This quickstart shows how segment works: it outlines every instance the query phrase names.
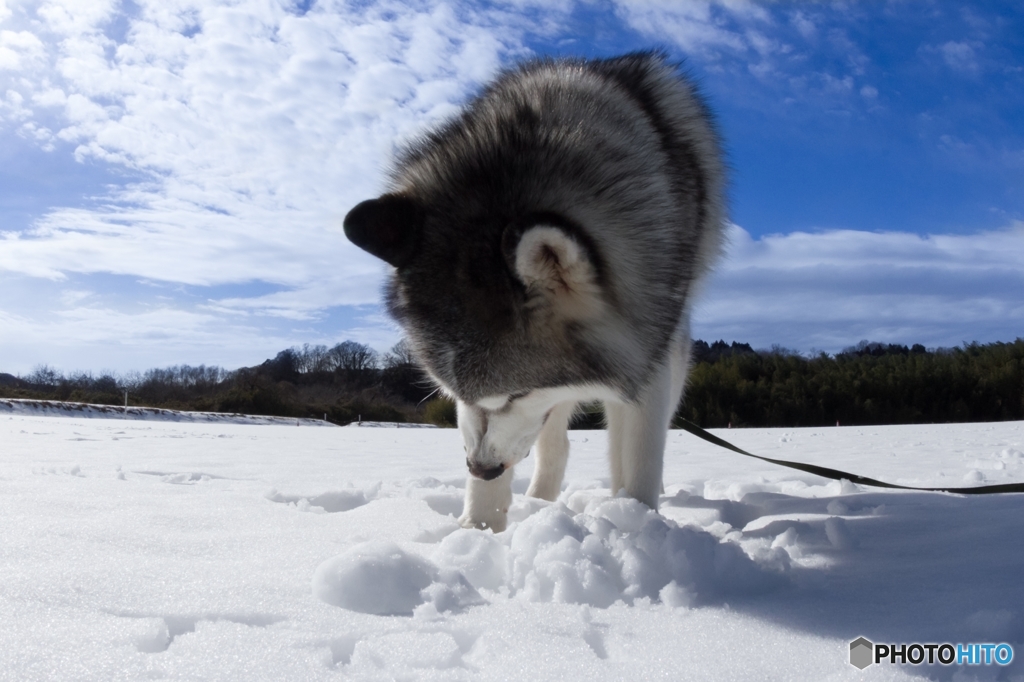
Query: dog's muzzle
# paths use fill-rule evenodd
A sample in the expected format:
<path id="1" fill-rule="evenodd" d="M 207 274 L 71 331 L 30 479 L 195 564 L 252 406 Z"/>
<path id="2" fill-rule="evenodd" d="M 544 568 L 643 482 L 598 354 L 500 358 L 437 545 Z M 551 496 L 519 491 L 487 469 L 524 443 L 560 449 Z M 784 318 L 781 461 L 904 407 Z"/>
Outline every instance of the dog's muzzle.
<path id="1" fill-rule="evenodd" d="M 502 475 L 506 468 L 503 464 L 492 467 L 484 467 L 473 463 L 467 458 L 466 463 L 470 473 L 473 476 L 487 481 L 492 480 Z"/>

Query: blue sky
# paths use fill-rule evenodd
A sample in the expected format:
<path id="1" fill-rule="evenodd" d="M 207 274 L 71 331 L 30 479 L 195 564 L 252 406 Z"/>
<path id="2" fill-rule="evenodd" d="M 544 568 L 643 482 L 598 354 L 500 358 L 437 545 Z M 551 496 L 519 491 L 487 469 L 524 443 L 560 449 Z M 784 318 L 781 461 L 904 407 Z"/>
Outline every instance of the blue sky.
<path id="1" fill-rule="evenodd" d="M 1024 10 L 1016 3 L 881 2 L 825 3 L 678 2 L 669 0 L 456 2 L 101 1 L 77 3 L 0 1 L 0 371 L 25 372 L 43 362 L 68 370 L 131 370 L 179 363 L 252 365 L 293 344 L 359 340 L 384 350 L 400 337 L 377 305 L 384 267 L 346 242 L 339 226 L 349 207 L 378 193 L 394 148 L 452 113 L 500 68 L 532 55 L 604 56 L 651 47 L 666 49 L 698 82 L 715 112 L 732 168 L 730 247 L 696 309 L 695 336 L 833 352 L 863 339 L 931 346 L 1011 340 L 1024 334 Z"/>

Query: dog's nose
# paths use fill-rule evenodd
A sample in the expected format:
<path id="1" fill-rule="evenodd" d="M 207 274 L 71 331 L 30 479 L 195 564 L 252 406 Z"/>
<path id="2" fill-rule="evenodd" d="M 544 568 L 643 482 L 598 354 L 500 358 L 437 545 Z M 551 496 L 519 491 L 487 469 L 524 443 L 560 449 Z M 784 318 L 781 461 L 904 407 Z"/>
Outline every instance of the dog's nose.
<path id="1" fill-rule="evenodd" d="M 471 475 L 484 480 L 492 480 L 503 474 L 505 470 L 505 465 L 499 465 L 492 467 L 484 467 L 478 464 L 475 464 L 467 458 L 466 463 Z"/>

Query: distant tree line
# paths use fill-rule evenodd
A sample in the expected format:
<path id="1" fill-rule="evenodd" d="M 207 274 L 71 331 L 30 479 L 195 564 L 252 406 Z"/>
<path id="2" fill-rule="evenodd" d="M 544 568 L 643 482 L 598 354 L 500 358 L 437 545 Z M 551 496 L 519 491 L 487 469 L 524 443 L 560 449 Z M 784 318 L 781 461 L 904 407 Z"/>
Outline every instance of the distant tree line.
<path id="1" fill-rule="evenodd" d="M 677 416 L 707 427 L 819 426 L 1014 420 L 1024 419 L 1024 338 L 1010 343 L 972 344 L 946 349 L 863 342 L 834 355 L 822 353 L 809 357 L 778 347 L 758 351 L 743 343 L 693 341 L 690 380 Z M 286 349 L 259 365 L 230 371 L 217 367 L 184 365 L 119 376 L 77 372 L 68 375 L 45 365 L 22 377 L 0 374 L 0 396 L 122 405 L 127 390 L 130 404 L 175 409 L 322 418 L 342 425 L 356 420 L 429 422 L 444 426 L 455 426 L 454 404 L 435 394 L 435 387 L 416 365 L 403 341 L 382 355 L 363 344 L 348 340 L 331 347 L 307 344 Z M 599 428 L 604 421 L 599 406 L 585 406 L 575 421 L 576 428 Z"/>
<path id="2" fill-rule="evenodd" d="M 962 347 L 930 350 L 919 344 L 911 346 L 863 342 L 832 356 L 822 353 L 810 358 L 779 348 L 755 352 L 747 344 L 694 342 L 695 363 L 679 416 L 705 427 L 744 427 L 850 425 L 999 421 L 1024 419 L 1024 338 L 1011 343 L 967 344 Z"/>
<path id="3" fill-rule="evenodd" d="M 129 405 L 188 410 L 319 418 L 343 425 L 359 419 L 370 421 L 424 421 L 427 414 L 437 414 L 437 406 L 427 406 L 435 388 L 414 363 L 403 341 L 382 355 L 363 344 L 348 340 L 331 347 L 307 344 L 286 349 L 261 364 L 230 371 L 214 366 L 178 366 L 119 375 L 79 372 L 66 374 L 46 365 L 40 366 L 24 377 L 0 374 L 0 397 L 44 399 L 114 405 L 122 405 L 127 391 Z"/>

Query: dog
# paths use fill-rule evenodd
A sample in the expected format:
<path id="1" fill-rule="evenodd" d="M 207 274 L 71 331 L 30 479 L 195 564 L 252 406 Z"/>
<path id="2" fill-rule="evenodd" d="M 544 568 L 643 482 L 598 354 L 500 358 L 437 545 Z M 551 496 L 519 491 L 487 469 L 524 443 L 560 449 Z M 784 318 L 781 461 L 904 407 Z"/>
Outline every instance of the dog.
<path id="1" fill-rule="evenodd" d="M 696 291 L 720 250 L 725 219 L 725 174 L 720 145 L 711 116 L 692 83 L 660 52 L 643 52 L 607 59 L 536 59 L 503 72 L 457 115 L 400 151 L 385 195 L 357 204 L 343 220 L 348 240 L 393 266 L 385 292 L 386 308 L 402 327 L 413 355 L 443 391 L 454 398 L 469 469 L 462 526 L 505 530 L 514 468 L 536 446 L 537 465 L 526 495 L 553 501 L 559 495 L 569 449 L 567 428 L 579 402 L 603 401 L 608 429 L 611 486 L 657 510 L 667 430 L 682 394 L 689 365 L 689 319 Z"/>

